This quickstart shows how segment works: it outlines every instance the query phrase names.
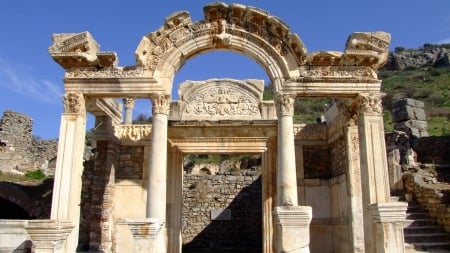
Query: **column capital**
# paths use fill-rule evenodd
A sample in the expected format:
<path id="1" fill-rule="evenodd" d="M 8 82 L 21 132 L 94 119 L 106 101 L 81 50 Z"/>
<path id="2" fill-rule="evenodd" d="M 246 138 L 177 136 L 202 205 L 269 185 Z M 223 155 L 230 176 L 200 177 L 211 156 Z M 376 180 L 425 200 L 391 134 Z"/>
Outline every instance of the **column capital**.
<path id="1" fill-rule="evenodd" d="M 169 115 L 170 110 L 171 96 L 170 94 L 153 94 L 150 96 L 152 103 L 153 107 L 152 108 L 153 115 L 156 114 L 162 114 Z"/>
<path id="2" fill-rule="evenodd" d="M 294 112 L 295 95 L 291 94 L 281 93 L 277 93 L 275 97 L 275 101 L 277 109 L 277 113 L 279 117 L 282 116 L 293 116 Z"/>
<path id="3" fill-rule="evenodd" d="M 124 105 L 126 109 L 132 109 L 134 107 L 135 103 L 135 98 L 132 98 L 126 97 L 122 99 Z"/>
<path id="4" fill-rule="evenodd" d="M 369 115 L 379 115 L 383 113 L 382 102 L 382 97 L 386 94 L 382 93 L 378 93 L 380 94 L 359 94 L 356 98 L 359 110 L 359 113 L 363 113 Z"/>
<path id="5" fill-rule="evenodd" d="M 86 114 L 85 102 L 84 95 L 81 93 L 75 93 L 69 92 L 71 93 L 66 93 L 63 97 L 64 108 L 64 112 L 73 114 L 84 115 Z"/>

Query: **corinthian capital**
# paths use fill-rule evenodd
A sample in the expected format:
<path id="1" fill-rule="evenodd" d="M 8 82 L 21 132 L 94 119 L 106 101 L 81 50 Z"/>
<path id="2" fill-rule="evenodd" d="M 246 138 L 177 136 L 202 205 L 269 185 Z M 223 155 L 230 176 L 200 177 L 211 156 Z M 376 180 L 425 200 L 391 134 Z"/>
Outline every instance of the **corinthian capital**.
<path id="1" fill-rule="evenodd" d="M 375 115 L 380 114 L 382 114 L 383 110 L 382 105 L 382 95 L 384 94 L 370 94 L 366 95 L 360 94 L 357 98 L 357 99 L 359 103 L 359 112 L 362 113 Z"/>
<path id="2" fill-rule="evenodd" d="M 135 98 L 123 98 L 123 103 L 126 109 L 133 109 L 133 108 L 135 104 Z"/>
<path id="3" fill-rule="evenodd" d="M 66 93 L 63 97 L 64 108 L 64 112 L 66 113 L 70 113 L 83 115 L 86 113 L 85 108 L 85 102 L 84 97 L 82 93 Z"/>
<path id="4" fill-rule="evenodd" d="M 294 110 L 294 104 L 295 100 L 292 94 L 286 94 L 278 93 L 275 98 L 277 107 L 277 112 L 279 116 L 293 116 Z"/>
<path id="5" fill-rule="evenodd" d="M 162 114 L 169 115 L 170 109 L 171 98 L 170 94 L 152 94 L 151 97 L 152 104 L 153 106 L 152 108 L 153 114 Z"/>

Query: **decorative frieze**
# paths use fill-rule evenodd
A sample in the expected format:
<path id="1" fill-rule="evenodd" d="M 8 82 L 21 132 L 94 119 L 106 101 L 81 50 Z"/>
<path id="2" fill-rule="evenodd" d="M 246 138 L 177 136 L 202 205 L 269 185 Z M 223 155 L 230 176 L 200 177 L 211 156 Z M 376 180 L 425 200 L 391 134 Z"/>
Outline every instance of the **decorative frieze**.
<path id="1" fill-rule="evenodd" d="M 64 108 L 64 112 L 67 113 L 77 114 L 81 115 L 85 115 L 86 112 L 85 107 L 85 102 L 84 95 L 81 93 L 66 93 L 63 97 Z"/>
<path id="2" fill-rule="evenodd" d="M 289 82 L 295 81 L 296 82 L 326 81 L 330 82 L 335 81 L 343 82 L 347 80 L 351 82 L 360 81 L 369 82 L 378 81 L 376 72 L 372 68 L 368 67 L 360 66 L 331 66 L 299 66 L 299 76 L 293 79 L 289 80 Z"/>
<path id="3" fill-rule="evenodd" d="M 326 125 L 312 124 L 297 124 L 295 125 L 294 126 L 294 133 L 295 139 L 304 140 L 323 140 L 321 141 L 327 140 L 327 129 Z"/>
<path id="4" fill-rule="evenodd" d="M 120 125 L 115 127 L 115 135 L 119 140 L 124 141 L 134 141 L 134 142 L 138 141 L 149 140 L 151 139 L 152 125 Z"/>
<path id="5" fill-rule="evenodd" d="M 135 67 L 114 67 L 100 68 L 102 69 L 87 67 L 75 68 L 67 69 L 65 73 L 65 79 L 88 79 L 103 78 L 107 79 L 116 78 L 132 78 L 143 77 L 146 69 L 142 67 L 137 66 Z"/>

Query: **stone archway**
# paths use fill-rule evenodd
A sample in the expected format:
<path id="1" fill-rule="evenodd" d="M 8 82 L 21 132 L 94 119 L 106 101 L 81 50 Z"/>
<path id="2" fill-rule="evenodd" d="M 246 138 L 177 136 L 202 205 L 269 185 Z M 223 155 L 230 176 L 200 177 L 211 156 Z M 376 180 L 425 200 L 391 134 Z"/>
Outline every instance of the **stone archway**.
<path id="1" fill-rule="evenodd" d="M 304 44 L 296 34 L 291 33 L 289 27 L 277 17 L 269 15 L 266 11 L 253 7 L 237 4 L 212 3 L 204 7 L 205 20 L 192 22 L 189 13 L 184 11 L 175 13 L 167 17 L 164 24 L 157 31 L 150 33 L 143 37 L 136 50 L 136 57 L 137 65 L 149 69 L 153 76 L 165 87 L 170 91 L 173 78 L 175 74 L 189 58 L 202 53 L 215 50 L 228 50 L 243 54 L 253 59 L 263 67 L 274 84 L 276 91 L 280 90 L 281 81 L 298 75 L 298 67 L 304 64 L 307 54 Z"/>

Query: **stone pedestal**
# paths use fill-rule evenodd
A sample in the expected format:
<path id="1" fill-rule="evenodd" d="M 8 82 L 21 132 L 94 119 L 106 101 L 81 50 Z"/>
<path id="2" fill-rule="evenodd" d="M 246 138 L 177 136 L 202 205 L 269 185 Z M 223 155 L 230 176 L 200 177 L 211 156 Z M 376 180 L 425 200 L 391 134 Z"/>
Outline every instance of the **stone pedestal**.
<path id="1" fill-rule="evenodd" d="M 34 253 L 65 253 L 64 244 L 68 236 L 71 232 L 73 230 L 74 226 L 71 221 L 44 220 L 30 220 L 26 229 L 30 237 L 33 242 Z"/>
<path id="2" fill-rule="evenodd" d="M 131 232 L 133 236 L 134 242 L 133 252 L 136 253 L 146 252 L 149 253 L 162 253 L 166 252 L 166 248 L 167 246 L 164 242 L 165 233 L 164 229 L 165 223 L 159 219 L 155 218 L 128 218 L 124 220 L 128 225 Z"/>
<path id="3" fill-rule="evenodd" d="M 310 236 L 309 227 L 312 217 L 312 208 L 308 206 L 282 206 L 280 207 L 275 207 L 274 212 L 274 216 L 278 234 L 276 241 L 277 246 L 276 253 L 309 253 Z"/>
<path id="4" fill-rule="evenodd" d="M 376 253 L 384 253 L 393 252 L 400 253 L 405 252 L 403 227 L 406 221 L 407 202 L 390 202 L 388 203 L 381 203 L 370 205 L 369 208 L 370 213 L 376 228 L 374 231 L 373 237 L 375 240 Z"/>

